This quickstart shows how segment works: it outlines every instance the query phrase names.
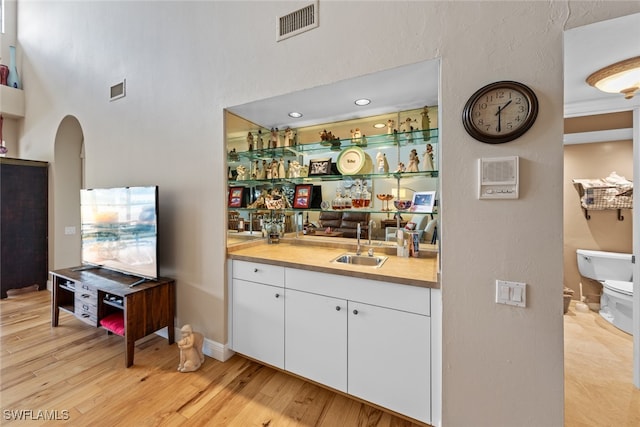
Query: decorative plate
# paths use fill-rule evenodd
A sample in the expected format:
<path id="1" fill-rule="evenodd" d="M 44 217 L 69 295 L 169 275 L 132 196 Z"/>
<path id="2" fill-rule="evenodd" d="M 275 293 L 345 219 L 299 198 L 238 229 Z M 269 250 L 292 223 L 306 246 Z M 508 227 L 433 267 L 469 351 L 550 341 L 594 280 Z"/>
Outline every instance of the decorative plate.
<path id="1" fill-rule="evenodd" d="M 361 169 L 365 166 L 366 160 L 366 154 L 361 148 L 353 146 L 343 150 L 338 157 L 337 162 L 337 166 L 340 173 L 344 175 L 351 175 L 361 173 Z"/>

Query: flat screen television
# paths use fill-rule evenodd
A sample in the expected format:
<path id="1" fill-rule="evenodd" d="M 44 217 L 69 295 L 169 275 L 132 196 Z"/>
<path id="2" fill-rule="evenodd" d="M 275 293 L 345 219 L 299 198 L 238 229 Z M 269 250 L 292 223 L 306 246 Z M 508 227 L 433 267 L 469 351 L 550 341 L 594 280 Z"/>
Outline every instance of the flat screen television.
<path id="1" fill-rule="evenodd" d="M 140 277 L 144 279 L 157 279 L 159 274 L 158 257 L 158 186 L 152 186 L 81 189 L 81 232 L 83 269 L 98 267 L 105 268 Z"/>

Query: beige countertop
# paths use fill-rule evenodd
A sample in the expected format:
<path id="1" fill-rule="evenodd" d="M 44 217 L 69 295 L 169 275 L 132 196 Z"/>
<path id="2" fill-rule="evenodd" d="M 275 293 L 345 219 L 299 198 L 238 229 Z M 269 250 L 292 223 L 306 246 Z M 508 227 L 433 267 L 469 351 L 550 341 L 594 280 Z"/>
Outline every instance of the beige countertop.
<path id="1" fill-rule="evenodd" d="M 258 240 L 228 247 L 227 251 L 229 259 L 258 262 L 262 263 L 362 278 L 430 288 L 439 288 L 437 248 L 431 245 L 422 245 L 420 251 L 420 258 L 410 258 L 399 257 L 395 255 L 395 246 L 366 245 L 362 243 L 362 253 L 366 255 L 368 248 L 373 247 L 375 255 L 385 255 L 389 257 L 381 267 L 375 268 L 366 266 L 350 265 L 330 262 L 344 253 L 355 251 L 355 243 L 353 239 L 329 238 L 314 237 L 313 239 L 303 238 L 284 238 L 277 244 L 268 244 L 263 240 Z"/>

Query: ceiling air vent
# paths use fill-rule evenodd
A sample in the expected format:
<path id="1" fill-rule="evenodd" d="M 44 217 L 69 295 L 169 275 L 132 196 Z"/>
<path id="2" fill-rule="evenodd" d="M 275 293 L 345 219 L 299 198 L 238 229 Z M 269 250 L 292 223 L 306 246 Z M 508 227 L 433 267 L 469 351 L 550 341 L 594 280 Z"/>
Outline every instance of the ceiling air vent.
<path id="1" fill-rule="evenodd" d="M 318 0 L 317 0 L 307 6 L 283 16 L 277 18 L 277 35 L 276 40 L 281 41 L 309 30 L 318 27 Z"/>

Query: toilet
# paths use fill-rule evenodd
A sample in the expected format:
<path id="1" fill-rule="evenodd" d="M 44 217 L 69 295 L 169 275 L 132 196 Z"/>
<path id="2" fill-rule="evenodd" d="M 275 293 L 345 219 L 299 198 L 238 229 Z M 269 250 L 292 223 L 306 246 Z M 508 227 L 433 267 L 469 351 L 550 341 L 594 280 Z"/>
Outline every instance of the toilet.
<path id="1" fill-rule="evenodd" d="M 578 249 L 577 254 L 578 268 L 581 276 L 599 281 L 603 286 L 603 293 L 601 301 L 600 315 L 615 326 L 627 333 L 632 334 L 633 302 L 633 267 L 631 254 Z"/>

